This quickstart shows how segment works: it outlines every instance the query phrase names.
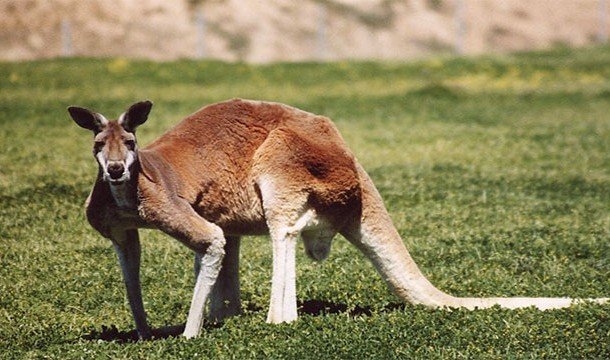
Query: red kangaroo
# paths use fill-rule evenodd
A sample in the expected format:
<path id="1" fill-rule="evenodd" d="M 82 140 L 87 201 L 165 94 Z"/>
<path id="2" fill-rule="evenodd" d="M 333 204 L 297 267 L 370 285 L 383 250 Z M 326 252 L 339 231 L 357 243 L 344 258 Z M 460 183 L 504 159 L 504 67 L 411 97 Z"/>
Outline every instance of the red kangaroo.
<path id="1" fill-rule="evenodd" d="M 295 261 L 296 239 L 302 238 L 308 255 L 315 260 L 323 260 L 329 253 L 333 237 L 339 232 L 366 255 L 396 295 L 406 302 L 437 308 L 444 307 L 486 308 L 496 305 L 509 308 L 534 306 L 543 309 L 566 307 L 581 300 L 566 298 L 463 298 L 451 296 L 433 286 L 417 267 L 396 230 L 377 190 L 367 174 L 351 153 L 335 126 L 328 118 L 276 103 L 241 100 L 232 100 L 207 106 L 190 115 L 147 147 L 138 150 L 135 129 L 147 120 L 153 103 L 145 101 L 134 104 L 114 122 L 100 114 L 80 107 L 68 107 L 69 114 L 78 125 L 94 132 L 94 154 L 99 166 L 98 176 L 86 204 L 87 219 L 99 233 L 113 242 L 123 273 L 129 302 L 139 336 L 148 339 L 151 333 L 143 306 L 139 279 L 140 251 L 138 228 L 156 228 L 170 235 L 195 252 L 196 283 L 184 333 L 186 337 L 198 336 L 203 322 L 205 305 L 209 302 L 208 319 L 220 320 L 240 312 L 238 265 L 240 235 L 269 234 L 272 242 L 273 262 L 271 297 L 267 320 L 271 323 L 291 322 L 297 318 Z M 609 299 L 589 299 L 602 304 Z"/>

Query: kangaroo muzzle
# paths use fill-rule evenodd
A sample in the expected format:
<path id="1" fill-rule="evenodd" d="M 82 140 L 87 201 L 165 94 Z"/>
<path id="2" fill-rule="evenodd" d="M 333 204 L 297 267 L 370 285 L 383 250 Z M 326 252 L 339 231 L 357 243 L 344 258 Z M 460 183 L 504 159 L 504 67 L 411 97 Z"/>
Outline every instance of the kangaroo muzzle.
<path id="1" fill-rule="evenodd" d="M 119 162 L 113 162 L 108 164 L 107 170 L 110 178 L 110 180 L 118 180 L 122 178 L 125 172 L 125 168 L 123 164 Z"/>

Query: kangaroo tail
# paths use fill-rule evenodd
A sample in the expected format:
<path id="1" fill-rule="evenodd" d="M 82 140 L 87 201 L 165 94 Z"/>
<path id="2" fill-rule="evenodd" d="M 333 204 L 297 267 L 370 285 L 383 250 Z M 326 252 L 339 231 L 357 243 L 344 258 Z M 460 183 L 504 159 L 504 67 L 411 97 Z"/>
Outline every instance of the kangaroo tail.
<path id="1" fill-rule="evenodd" d="M 362 212 L 360 218 L 343 228 L 342 234 L 368 257 L 382 277 L 397 296 L 409 303 L 420 304 L 434 308 L 445 307 L 463 307 L 469 309 L 486 308 L 498 305 L 505 308 L 536 307 L 541 310 L 568 307 L 574 304 L 585 302 L 604 303 L 609 302 L 609 298 L 588 299 L 554 298 L 531 298 L 525 297 L 503 298 L 469 298 L 455 297 L 444 292 L 435 287 L 422 273 L 412 258 L 395 228 L 379 194 L 368 175 L 361 166 L 357 164 L 359 176 L 362 188 Z"/>

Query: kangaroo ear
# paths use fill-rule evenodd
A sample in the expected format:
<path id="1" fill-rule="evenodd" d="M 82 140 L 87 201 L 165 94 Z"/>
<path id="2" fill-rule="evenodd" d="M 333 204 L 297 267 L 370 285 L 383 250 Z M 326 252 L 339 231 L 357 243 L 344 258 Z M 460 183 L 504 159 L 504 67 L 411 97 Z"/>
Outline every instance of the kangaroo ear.
<path id="1" fill-rule="evenodd" d="M 144 123 L 147 119 L 152 107 L 153 103 L 148 100 L 138 102 L 130 106 L 128 110 L 120 116 L 118 122 L 126 131 L 131 132 L 135 132 L 136 128 L 140 125 Z"/>
<path id="2" fill-rule="evenodd" d="M 103 127 L 107 126 L 108 120 L 102 115 L 94 112 L 88 109 L 74 106 L 71 106 L 67 109 L 75 123 L 84 128 L 92 131 L 96 133 L 102 132 Z"/>

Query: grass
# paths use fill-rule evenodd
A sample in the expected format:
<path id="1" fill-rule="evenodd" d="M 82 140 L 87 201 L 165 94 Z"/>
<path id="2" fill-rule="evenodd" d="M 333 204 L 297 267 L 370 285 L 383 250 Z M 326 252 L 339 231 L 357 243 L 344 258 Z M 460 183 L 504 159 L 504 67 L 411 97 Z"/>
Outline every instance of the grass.
<path id="1" fill-rule="evenodd" d="M 241 274 L 245 314 L 217 327 L 207 326 L 201 337 L 191 340 L 175 337 L 149 342 L 122 341 L 134 327 L 125 297 L 120 271 L 110 243 L 94 232 L 84 220 L 83 205 L 97 170 L 90 152 L 91 136 L 70 121 L 65 107 L 72 104 L 92 107 L 114 118 L 129 104 L 147 97 L 156 103 L 150 120 L 139 132 L 140 143 L 147 144 L 186 115 L 209 103 L 237 96 L 283 102 L 332 118 L 377 185 L 400 233 L 423 272 L 441 289 L 462 296 L 550 296 L 601 297 L 610 295 L 610 52 L 609 46 L 577 50 L 559 49 L 553 51 L 471 59 L 445 58 L 413 63 L 358 62 L 255 65 L 186 61 L 163 63 L 117 59 L 70 59 L 0 64 L 0 358 L 287 358 L 606 358 L 610 357 L 610 306 L 583 305 L 556 311 L 517 310 L 441 311 L 400 304 L 363 256 L 341 237 L 336 239 L 328 261 L 314 264 L 298 249 L 297 288 L 301 311 L 298 322 L 276 326 L 264 324 L 270 288 L 271 251 L 268 239 L 256 236 L 242 241 Z M 143 231 L 143 291 L 150 322 L 155 327 L 181 324 L 186 318 L 193 283 L 191 254 L 178 243 L 155 231 Z"/>

